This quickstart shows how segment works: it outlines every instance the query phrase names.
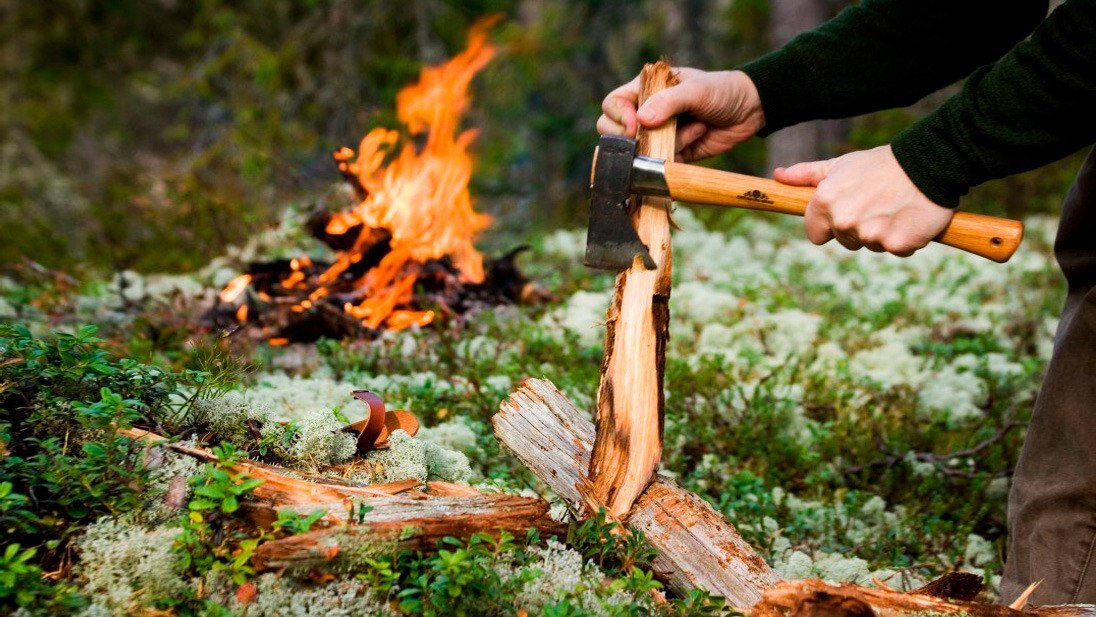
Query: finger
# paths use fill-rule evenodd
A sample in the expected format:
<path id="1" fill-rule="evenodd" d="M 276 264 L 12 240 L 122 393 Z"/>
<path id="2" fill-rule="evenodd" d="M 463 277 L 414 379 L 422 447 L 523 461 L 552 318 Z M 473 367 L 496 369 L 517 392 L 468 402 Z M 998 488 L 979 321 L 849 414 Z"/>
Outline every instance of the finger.
<path id="1" fill-rule="evenodd" d="M 693 111 L 703 103 L 704 94 L 702 86 L 695 80 L 685 82 L 657 92 L 650 96 L 637 111 L 636 117 L 643 126 L 649 128 L 657 127 L 665 122 L 670 118 L 681 113 Z"/>
<path id="2" fill-rule="evenodd" d="M 598 120 L 596 126 L 598 132 L 603 135 L 626 135 L 626 127 L 614 121 L 605 115 L 601 115 Z"/>
<path id="3" fill-rule="evenodd" d="M 799 163 L 786 168 L 779 167 L 774 170 L 774 179 L 782 183 L 797 186 L 817 186 L 828 174 L 833 165 L 834 158 L 829 160 Z"/>
<path id="4" fill-rule="evenodd" d="M 631 81 L 610 92 L 602 102 L 603 113 L 611 120 L 623 126 L 627 135 L 634 136 L 637 127 L 636 114 L 639 92 L 639 78 L 638 76 Z"/>
<path id="5" fill-rule="evenodd" d="M 676 151 L 680 152 L 690 147 L 707 132 L 707 126 L 701 122 L 691 122 L 678 129 L 677 134 L 677 138 Z"/>
<path id="6" fill-rule="evenodd" d="M 817 245 L 822 245 L 834 238 L 828 215 L 825 208 L 811 201 L 808 205 L 804 215 L 805 226 L 808 239 L 813 243 Z"/>
<path id="7" fill-rule="evenodd" d="M 708 158 L 730 150 L 734 147 L 737 142 L 731 142 L 725 138 L 721 138 L 709 130 L 681 152 L 686 161 L 693 161 Z"/>
<path id="8" fill-rule="evenodd" d="M 849 234 L 842 233 L 838 233 L 834 235 L 838 242 L 847 249 L 852 251 L 856 251 L 864 246 L 861 242 Z"/>
<path id="9" fill-rule="evenodd" d="M 864 247 L 874 252 L 886 252 L 884 245 L 884 239 L 887 235 L 891 220 L 886 217 L 874 217 L 860 223 L 856 231 L 857 240 L 862 243 Z"/>

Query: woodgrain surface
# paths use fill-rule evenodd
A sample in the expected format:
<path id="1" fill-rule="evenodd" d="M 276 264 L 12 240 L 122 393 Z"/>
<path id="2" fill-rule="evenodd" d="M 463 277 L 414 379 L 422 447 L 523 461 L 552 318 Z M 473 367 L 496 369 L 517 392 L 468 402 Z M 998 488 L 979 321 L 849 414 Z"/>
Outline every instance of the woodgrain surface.
<path id="1" fill-rule="evenodd" d="M 782 580 L 741 537 L 730 523 L 706 502 L 665 477 L 656 475 L 622 522 L 630 530 L 642 532 L 657 552 L 652 568 L 673 589 L 680 593 L 693 589 L 702 589 L 726 598 L 731 605 L 745 609 L 755 604 L 767 588 Z M 599 502 L 586 478 L 594 437 L 594 426 L 549 380 L 527 379 L 501 404 L 500 412 L 493 417 L 494 432 L 499 441 L 560 496 L 579 511 L 588 514 L 597 510 Z"/>
<path id="2" fill-rule="evenodd" d="M 370 498 L 366 503 L 371 509 L 355 518 L 355 523 L 316 530 L 261 544 L 255 551 L 253 563 L 258 570 L 278 570 L 288 567 L 313 567 L 337 558 L 340 551 L 367 542 L 390 542 L 399 547 L 415 550 L 432 551 L 436 549 L 438 540 L 447 537 L 467 538 L 475 533 L 487 533 L 497 537 L 501 530 L 521 538 L 530 529 L 537 529 L 545 539 L 554 535 L 563 539 L 567 528 L 548 517 L 549 504 L 541 499 L 504 494 L 477 494 L 457 496 L 443 496 L 399 495 Z M 333 509 L 336 517 L 345 521 L 349 512 L 339 504 L 300 504 L 290 509 L 306 515 L 314 507 Z"/>
<path id="3" fill-rule="evenodd" d="M 632 215 L 635 228 L 658 268 L 648 271 L 637 257 L 631 268 L 620 273 L 616 281 L 614 297 L 607 313 L 605 349 L 597 397 L 597 435 L 589 475 L 596 496 L 615 517 L 624 516 L 652 477 L 661 459 L 664 400 L 663 386 L 665 350 L 668 335 L 671 262 L 669 199 L 644 197 Z M 639 131 L 639 154 L 672 160 L 675 151 L 676 121 L 672 119 L 657 129 Z M 661 62 L 645 65 L 642 72 L 640 101 L 676 82 L 669 64 Z"/>
<path id="4" fill-rule="evenodd" d="M 665 162 L 667 184 L 673 199 L 702 204 L 727 206 L 802 216 L 815 191 L 815 187 L 798 187 L 786 185 L 773 180 L 674 162 Z M 1017 249 L 1023 237 L 1023 224 L 1019 221 L 966 212 L 956 212 L 948 228 L 934 241 L 1002 263 L 1008 261 Z"/>

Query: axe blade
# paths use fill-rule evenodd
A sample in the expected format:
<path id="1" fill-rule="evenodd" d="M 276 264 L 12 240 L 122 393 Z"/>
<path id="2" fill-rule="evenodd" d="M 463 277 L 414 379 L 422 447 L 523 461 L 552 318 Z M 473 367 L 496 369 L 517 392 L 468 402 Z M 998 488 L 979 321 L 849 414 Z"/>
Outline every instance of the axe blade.
<path id="1" fill-rule="evenodd" d="M 632 168 L 637 148 L 637 141 L 616 136 L 602 136 L 595 151 L 592 168 L 589 223 L 584 264 L 590 267 L 620 272 L 631 267 L 638 255 L 647 269 L 655 269 L 656 265 L 647 248 L 639 238 L 628 210 L 628 200 L 632 177 Z"/>

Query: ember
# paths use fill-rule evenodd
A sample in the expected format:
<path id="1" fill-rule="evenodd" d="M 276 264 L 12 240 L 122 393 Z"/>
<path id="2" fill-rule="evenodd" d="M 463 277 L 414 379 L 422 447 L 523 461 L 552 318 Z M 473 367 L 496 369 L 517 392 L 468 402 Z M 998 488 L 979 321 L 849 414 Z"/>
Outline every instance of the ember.
<path id="1" fill-rule="evenodd" d="M 255 264 L 221 290 L 213 317 L 216 324 L 244 323 L 274 344 L 334 337 L 361 336 L 381 330 L 397 330 L 430 324 L 442 314 L 458 317 L 480 306 L 519 301 L 540 295 L 521 274 L 515 263 L 520 247 L 486 267 L 472 241 L 491 223 L 489 217 L 474 210 L 468 187 L 473 164 L 469 148 L 477 133 L 458 128 L 469 103 L 468 89 L 473 76 L 488 63 L 496 51 L 487 38 L 488 21 L 472 27 L 467 49 L 444 64 L 423 69 L 418 83 L 404 88 L 397 97 L 397 114 L 407 133 L 378 127 L 362 138 L 357 151 L 344 147 L 333 154 L 339 170 L 354 189 L 359 203 L 342 212 L 317 211 L 308 222 L 311 233 L 337 252 L 331 262 L 314 261 L 307 256 Z"/>

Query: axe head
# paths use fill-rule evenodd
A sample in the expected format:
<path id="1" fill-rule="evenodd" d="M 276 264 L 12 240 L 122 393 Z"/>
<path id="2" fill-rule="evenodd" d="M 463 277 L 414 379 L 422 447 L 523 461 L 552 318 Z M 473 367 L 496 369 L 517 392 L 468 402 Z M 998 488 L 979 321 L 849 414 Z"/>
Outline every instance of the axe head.
<path id="1" fill-rule="evenodd" d="M 641 241 L 634 227 L 628 208 L 628 200 L 631 193 L 633 166 L 637 151 L 637 141 L 619 136 L 602 136 L 594 155 L 591 173 L 590 210 L 586 252 L 584 263 L 590 267 L 615 271 L 625 270 L 631 267 L 636 256 L 640 257 L 646 268 L 654 269 L 656 265 L 647 248 Z"/>

